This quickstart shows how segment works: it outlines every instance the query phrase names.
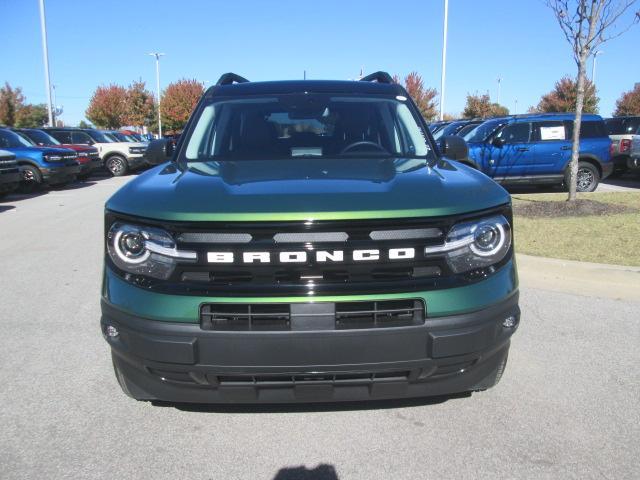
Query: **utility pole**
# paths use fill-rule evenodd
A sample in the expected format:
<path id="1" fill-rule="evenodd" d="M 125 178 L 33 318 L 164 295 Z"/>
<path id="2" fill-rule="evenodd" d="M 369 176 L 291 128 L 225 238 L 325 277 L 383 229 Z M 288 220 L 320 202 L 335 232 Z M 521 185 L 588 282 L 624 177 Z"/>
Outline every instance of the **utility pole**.
<path id="1" fill-rule="evenodd" d="M 153 52 L 155 53 L 149 53 L 149 55 L 155 57 L 156 65 L 156 87 L 157 91 L 158 113 L 158 138 L 162 138 L 161 110 L 161 101 L 160 80 L 159 61 L 160 57 L 166 55 L 163 53 L 159 53 Z"/>
<path id="2" fill-rule="evenodd" d="M 496 103 L 499 104 L 500 104 L 500 98 L 501 84 L 502 78 L 499 76 L 498 75 L 497 82 L 497 92 Z"/>
<path id="3" fill-rule="evenodd" d="M 443 36 L 442 61 L 441 79 L 440 102 L 440 113 L 439 118 L 441 122 L 444 118 L 445 98 L 445 91 L 446 69 L 446 59 L 447 41 L 448 19 L 448 0 L 444 0 L 444 13 Z"/>
<path id="4" fill-rule="evenodd" d="M 39 0 L 40 19 L 43 54 L 44 59 L 45 79 L 47 96 L 48 116 L 49 126 L 54 127 L 52 99 L 51 96 L 50 75 L 48 55 L 48 49 L 46 27 L 45 9 L 44 0 Z"/>
<path id="5" fill-rule="evenodd" d="M 598 50 L 593 53 L 592 70 L 591 79 L 592 85 L 593 83 L 595 87 L 595 82 L 596 64 L 597 56 L 605 52 Z"/>

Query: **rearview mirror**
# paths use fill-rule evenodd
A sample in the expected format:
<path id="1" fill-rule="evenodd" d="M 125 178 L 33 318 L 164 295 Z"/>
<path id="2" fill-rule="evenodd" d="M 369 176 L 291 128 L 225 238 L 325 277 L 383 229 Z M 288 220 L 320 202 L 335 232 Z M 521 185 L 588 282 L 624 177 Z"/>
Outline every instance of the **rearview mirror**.
<path id="1" fill-rule="evenodd" d="M 170 160 L 173 154 L 174 148 L 173 142 L 169 139 L 164 138 L 162 139 L 154 140 L 149 143 L 144 156 L 145 160 L 152 165 L 158 165 Z"/>
<path id="2" fill-rule="evenodd" d="M 460 160 L 464 159 L 468 157 L 468 148 L 465 140 L 460 137 L 456 136 L 446 136 L 441 139 L 440 144 L 440 148 L 443 155 L 450 159 L 455 160 Z"/>
<path id="3" fill-rule="evenodd" d="M 506 141 L 505 139 L 500 137 L 497 137 L 492 140 L 492 145 L 498 148 L 502 148 L 506 143 Z"/>

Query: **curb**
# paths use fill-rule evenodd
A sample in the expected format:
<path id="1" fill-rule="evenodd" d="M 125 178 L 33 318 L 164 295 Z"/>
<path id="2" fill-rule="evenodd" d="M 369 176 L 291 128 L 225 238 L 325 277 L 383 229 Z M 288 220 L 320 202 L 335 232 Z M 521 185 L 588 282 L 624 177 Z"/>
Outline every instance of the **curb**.
<path id="1" fill-rule="evenodd" d="M 544 290 L 557 291 L 580 295 L 640 302 L 640 267 L 612 265 L 539 257 L 521 254 L 516 254 L 520 282 L 521 286 Z"/>

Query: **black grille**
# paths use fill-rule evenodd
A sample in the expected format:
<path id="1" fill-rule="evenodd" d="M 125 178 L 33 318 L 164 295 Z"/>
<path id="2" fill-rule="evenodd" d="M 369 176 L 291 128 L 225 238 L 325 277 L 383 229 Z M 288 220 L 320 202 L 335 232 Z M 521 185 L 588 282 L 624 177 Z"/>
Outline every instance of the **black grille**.
<path id="1" fill-rule="evenodd" d="M 131 279 L 138 285 L 164 293 L 221 297 L 314 296 L 328 295 L 401 293 L 451 288 L 465 285 L 483 279 L 452 273 L 444 255 L 424 255 L 424 247 L 442 244 L 447 233 L 455 223 L 498 213 L 511 217 L 508 205 L 500 208 L 463 215 L 441 217 L 337 221 L 237 222 L 174 222 L 148 221 L 149 225 L 162 228 L 170 232 L 176 240 L 178 250 L 197 252 L 197 262 L 179 263 L 169 279 L 160 281 L 139 275 Z M 371 261 L 358 260 L 353 256 L 356 250 L 374 250 L 379 252 L 379 258 Z M 268 255 L 268 262 L 255 261 L 250 263 L 244 261 L 244 254 L 257 252 Z M 304 253 L 303 261 L 283 262 L 280 255 L 287 255 L 293 252 Z M 107 224 L 118 219 L 140 223 L 141 219 L 109 214 Z M 414 257 L 390 256 L 392 250 L 413 250 Z M 343 252 L 342 259 L 326 258 L 327 254 L 333 254 L 337 251 Z M 323 252 L 326 260 L 320 261 L 317 256 Z"/>
<path id="2" fill-rule="evenodd" d="M 331 385 L 352 384 L 362 384 L 366 385 L 378 382 L 390 382 L 395 381 L 404 382 L 408 381 L 410 371 L 393 371 L 391 372 L 360 373 L 320 374 L 292 374 L 248 375 L 220 375 L 216 377 L 217 383 L 221 386 L 290 386 L 310 384 L 327 384 Z"/>
<path id="3" fill-rule="evenodd" d="M 268 331 L 291 330 L 339 330 L 405 327 L 423 324 L 425 320 L 425 308 L 422 300 L 385 300 L 379 301 L 301 303 L 294 304 L 278 303 L 244 304 L 222 303 L 209 303 L 201 305 L 200 314 L 201 327 L 206 330 L 229 331 Z"/>

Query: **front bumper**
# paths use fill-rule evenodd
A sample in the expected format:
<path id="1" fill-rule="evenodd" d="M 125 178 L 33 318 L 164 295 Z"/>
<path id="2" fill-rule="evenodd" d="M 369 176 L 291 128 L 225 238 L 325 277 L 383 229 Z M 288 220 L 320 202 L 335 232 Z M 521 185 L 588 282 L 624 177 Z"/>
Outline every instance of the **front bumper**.
<path id="1" fill-rule="evenodd" d="M 248 332 L 213 331 L 201 329 L 199 323 L 152 320 L 126 311 L 132 304 L 117 307 L 110 301 L 119 298 L 108 294 L 103 298 L 101 326 L 104 334 L 108 326 L 114 326 L 120 333 L 115 337 L 105 336 L 112 349 L 114 363 L 129 391 L 136 398 L 177 402 L 214 403 L 274 403 L 350 401 L 442 395 L 481 389 L 506 358 L 511 336 L 518 327 L 508 328 L 501 325 L 505 318 L 513 316 L 519 321 L 518 292 L 516 284 L 509 294 L 498 301 L 477 310 L 449 315 L 428 316 L 422 325 L 381 329 Z M 198 321 L 196 309 L 193 322 Z M 107 278 L 104 282 L 116 285 Z M 427 313 L 431 307 L 427 299 Z M 417 297 L 415 293 L 405 297 Z"/>
<path id="2" fill-rule="evenodd" d="M 89 174 L 102 166 L 102 160 L 98 157 L 93 158 L 89 157 L 89 158 L 80 162 L 80 170 L 79 175 L 85 175 Z"/>
<path id="3" fill-rule="evenodd" d="M 18 187 L 20 182 L 22 178 L 20 168 L 16 166 L 17 167 L 6 168 L 0 169 L 0 193 L 6 193 L 14 190 Z"/>
<path id="4" fill-rule="evenodd" d="M 127 157 L 129 168 L 135 169 L 144 165 L 146 165 L 146 161 L 144 157 L 144 154 L 129 154 Z"/>
<path id="5" fill-rule="evenodd" d="M 45 183 L 53 185 L 58 184 L 67 183 L 75 180 L 81 169 L 81 165 L 77 163 L 73 165 L 64 165 L 53 167 L 44 167 L 40 169 L 42 173 L 43 180 Z"/>

